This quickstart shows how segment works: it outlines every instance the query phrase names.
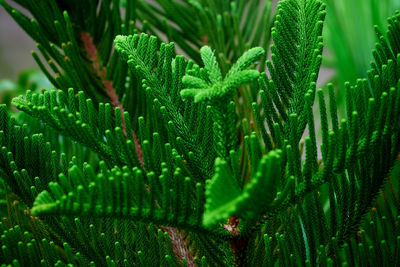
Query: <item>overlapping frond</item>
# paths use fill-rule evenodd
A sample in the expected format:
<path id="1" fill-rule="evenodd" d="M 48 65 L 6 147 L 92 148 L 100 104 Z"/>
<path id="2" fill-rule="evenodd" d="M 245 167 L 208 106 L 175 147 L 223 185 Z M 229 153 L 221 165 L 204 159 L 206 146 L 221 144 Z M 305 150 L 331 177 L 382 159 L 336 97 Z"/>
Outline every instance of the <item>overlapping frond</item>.
<path id="1" fill-rule="evenodd" d="M 203 211 L 204 197 L 201 183 L 194 184 L 190 178 L 182 176 L 182 171 L 178 168 L 172 172 L 164 167 L 161 175 L 157 176 L 152 172 L 145 173 L 137 168 L 131 169 L 127 167 L 122 168 L 116 167 L 108 171 L 105 162 L 100 162 L 101 172 L 96 175 L 90 165 L 86 164 L 82 171 L 75 165 L 68 170 L 68 176 L 60 175 L 58 181 L 49 183 L 49 191 L 44 191 L 39 194 L 34 203 L 32 211 L 34 215 L 58 215 L 103 217 L 127 219 L 135 221 L 149 222 L 161 225 L 176 226 L 183 229 L 207 233 L 205 229 L 201 227 L 201 220 Z M 209 234 L 224 236 L 223 232 L 209 231 Z"/>
<path id="2" fill-rule="evenodd" d="M 232 1 L 221 1 L 217 2 L 213 1 L 195 0 L 193 1 L 159 0 L 151 2 L 141 0 L 137 2 L 137 16 L 148 21 L 152 29 L 152 34 L 156 33 L 156 28 L 167 35 L 169 41 L 174 41 L 182 50 L 199 64 L 201 59 L 199 51 L 202 46 L 207 45 L 216 50 L 217 59 L 221 66 L 223 75 L 228 71 L 230 62 L 234 62 L 250 47 L 254 47 L 259 46 L 266 47 L 270 40 L 270 28 L 273 22 L 272 1 L 262 1 L 258 0 L 242 1 L 238 0 Z M 154 11 L 163 17 L 153 15 Z M 261 62 L 261 69 L 265 66 L 264 62 Z M 261 12 L 253 12 L 256 10 L 261 10 Z M 171 20 L 173 24 L 166 23 Z"/>
<path id="3" fill-rule="evenodd" d="M 112 43 L 115 36 L 119 34 L 133 34 L 136 30 L 132 11 L 126 12 L 125 19 L 121 15 L 118 1 L 104 1 L 100 2 L 96 0 L 69 3 L 62 1 L 45 0 L 38 3 L 34 1 L 14 1 L 31 14 L 27 15 L 12 6 L 3 0 L 0 3 L 13 18 L 36 43 L 42 57 L 36 52 L 31 52 L 39 67 L 56 88 L 66 92 L 71 87 L 78 91 L 85 89 L 87 95 L 95 101 L 104 102 L 110 101 L 116 94 L 121 95 L 125 90 L 125 84 L 127 73 L 127 67 L 120 62 L 118 54 L 113 52 Z M 89 12 L 82 12 L 85 10 L 92 10 Z"/>
<path id="4" fill-rule="evenodd" d="M 247 220 L 253 220 L 261 214 L 263 214 L 283 199 L 285 199 L 288 192 L 281 193 L 277 199 L 277 188 L 276 184 L 281 172 L 280 167 L 280 157 L 279 152 L 270 152 L 269 154 L 262 157 L 251 181 L 242 191 L 227 163 L 218 158 L 215 165 L 216 171 L 214 178 L 209 180 L 206 189 L 206 196 L 205 211 L 203 219 L 204 226 L 211 226 L 218 222 L 222 219 L 226 219 L 233 215 L 238 216 Z"/>
<path id="5" fill-rule="evenodd" d="M 1 149 L 0 162 L 0 176 L 16 195 L 22 199 L 26 204 L 31 205 L 39 192 L 47 188 L 47 184 L 52 181 L 53 177 L 63 172 L 68 168 L 65 154 L 60 154 L 53 150 L 50 143 L 45 138 L 43 134 L 37 134 L 29 135 L 27 129 L 28 125 L 18 125 L 15 119 L 10 117 L 5 105 L 0 105 L 0 145 Z"/>
<path id="6" fill-rule="evenodd" d="M 179 152 L 185 155 L 190 166 L 203 177 L 208 177 L 211 168 L 206 163 L 201 160 L 200 156 L 205 154 L 200 147 L 195 145 L 196 141 L 193 125 L 196 121 L 187 121 L 188 117 L 184 115 L 196 113 L 196 107 L 189 105 L 184 105 L 179 97 L 179 92 L 182 88 L 182 83 L 181 81 L 186 69 L 191 67 L 193 63 L 188 62 L 181 56 L 175 57 L 174 48 L 174 44 L 168 44 L 163 43 L 159 46 L 157 39 L 144 34 L 139 35 L 127 36 L 118 36 L 115 40 L 115 48 L 124 58 L 127 61 L 131 71 L 142 80 L 142 85 L 151 102 L 155 103 L 156 107 L 156 112 L 161 112 L 162 123 L 169 132 L 168 138 L 172 143 L 179 137 L 181 145 Z M 205 112 L 205 106 L 202 106 L 198 112 Z M 202 128 L 199 133 L 203 136 Z"/>
<path id="7" fill-rule="evenodd" d="M 65 264 L 78 264 L 84 266 L 90 263 L 78 252 L 74 252 L 70 245 L 68 243 L 64 243 L 62 247 L 64 253 L 60 253 L 59 247 L 52 241 L 46 239 L 38 240 L 33 237 L 32 233 L 22 230 L 19 225 L 10 228 L 1 221 L 0 226 L 2 237 L 0 243 L 2 247 L 1 255 L 2 257 L 2 264 L 8 264 L 11 266 L 39 266 L 44 265 L 61 266 L 65 266 Z"/>
<path id="8" fill-rule="evenodd" d="M 322 144 L 318 149 L 312 108 L 314 100 L 314 94 L 312 90 L 307 91 L 304 98 L 303 116 L 306 120 L 308 131 L 304 148 L 299 148 L 298 139 L 303 133 L 301 116 L 292 113 L 287 120 L 287 124 L 282 124 L 274 109 L 272 115 L 265 113 L 265 118 L 258 121 L 266 120 L 271 137 L 270 146 L 274 145 L 279 148 L 283 148 L 287 169 L 284 177 L 294 177 L 298 184 L 294 194 L 282 203 L 281 207 L 268 215 L 267 225 L 271 225 L 277 215 L 283 220 L 284 230 L 276 234 L 273 230 L 266 235 L 265 244 L 269 258 L 277 246 L 286 255 L 292 253 L 293 257 L 289 260 L 278 257 L 279 262 L 290 265 L 294 265 L 306 262 L 313 264 L 326 260 L 331 261 L 330 257 L 337 257 L 338 250 L 357 231 L 360 223 L 383 185 L 398 155 L 400 147 L 399 129 L 400 99 L 399 76 L 396 70 L 400 51 L 397 42 L 390 37 L 388 41 L 377 31 L 380 40 L 374 52 L 375 60 L 367 79 L 361 79 L 354 85 L 346 84 L 346 107 L 347 119 L 343 119 L 339 122 L 333 86 L 329 84 L 329 108 L 327 107 L 323 89 L 317 91 L 321 124 Z M 274 99 L 275 84 L 263 77 L 259 80 L 264 87 L 261 97 L 266 112 L 271 111 L 268 106 Z M 399 14 L 388 20 L 390 25 L 387 36 L 392 36 L 399 28 Z M 323 209 L 323 202 L 330 206 L 328 212 Z M 263 135 L 264 139 L 270 137 L 265 128 Z M 254 111 L 260 112 L 258 105 L 254 104 Z M 322 154 L 322 161 L 318 162 L 316 156 Z M 282 126 L 284 132 L 289 134 L 285 136 L 280 130 Z M 300 157 L 305 153 L 305 161 Z M 324 193 L 316 193 L 315 188 Z M 285 178 L 283 184 L 289 183 Z"/>
<path id="9" fill-rule="evenodd" d="M 26 96 L 21 96 L 14 99 L 13 103 L 16 107 L 32 116 L 40 119 L 65 136 L 69 136 L 78 142 L 92 149 L 105 159 L 110 163 L 132 166 L 141 166 L 136 150 L 139 145 L 137 141 L 130 122 L 130 118 L 128 113 L 121 114 L 121 109 L 118 107 L 114 110 L 109 103 L 104 104 L 100 103 L 96 109 L 91 99 L 86 99 L 85 95 L 81 90 L 76 97 L 73 89 L 69 89 L 67 95 L 62 91 L 56 91 L 37 93 L 27 92 Z"/>
<path id="10" fill-rule="evenodd" d="M 363 221 L 359 229 L 351 235 L 341 244 L 339 239 L 335 236 L 330 239 L 328 245 L 322 244 L 316 247 L 316 251 L 314 256 L 317 260 L 318 264 L 325 265 L 335 264 L 350 265 L 354 266 L 389 265 L 397 264 L 399 257 L 399 244 L 400 238 L 396 230 L 399 219 L 398 214 L 398 202 L 399 198 L 398 191 L 398 163 L 397 168 L 392 174 L 393 180 L 389 180 L 389 184 L 386 185 L 382 195 L 378 198 L 375 206 Z M 277 233 L 269 233 L 262 236 L 257 241 L 260 248 L 265 249 L 266 254 L 265 257 L 269 265 L 272 265 L 274 257 L 279 261 L 288 266 L 297 266 L 300 264 L 312 264 L 312 259 L 307 256 L 309 250 L 307 251 L 309 241 L 305 242 L 302 240 L 304 236 L 301 229 L 297 226 L 299 223 L 296 213 L 299 211 L 295 208 L 285 214 L 280 213 L 285 222 L 286 228 L 283 234 Z M 290 258 L 285 256 L 290 253 Z M 282 249 L 286 252 L 281 253 Z M 275 254 L 279 250 L 278 255 Z"/>
<path id="11" fill-rule="evenodd" d="M 400 239 L 397 232 L 399 209 L 392 204 L 399 202 L 397 179 L 390 179 L 381 196 L 377 197 L 400 153 L 400 12 L 389 19 L 386 35 L 379 31 L 368 78 L 345 84 L 345 118 L 339 118 L 334 89 L 329 83 L 326 90 L 316 88 L 322 53 L 322 28 L 325 15 L 323 0 L 280 0 L 272 32 L 271 61 L 267 61 L 264 49 L 269 41 L 270 1 L 263 4 L 266 14 L 251 14 L 260 1 L 171 1 L 157 0 L 155 4 L 140 0 L 125 0 L 126 12 L 121 16 L 119 0 L 57 1 L 14 1 L 31 12 L 32 20 L 1 0 L 1 4 L 38 43 L 38 47 L 51 70 L 33 53 L 42 70 L 58 90 L 27 93 L 13 100 L 13 105 L 33 117 L 40 119 L 30 126 L 17 124 L 23 117 L 10 117 L 5 106 L 0 106 L 0 178 L 6 182 L 3 191 L 9 219 L 0 224 L 2 234 L 0 258 L 8 265 L 42 265 L 157 266 L 271 266 L 364 265 L 395 265 L 399 259 Z M 161 42 L 157 35 L 160 28 L 192 58 L 175 55 L 175 44 Z M 134 23 L 135 18 L 148 18 L 150 23 L 143 22 L 140 35 Z M 315 98 L 318 103 L 319 119 L 313 113 Z M 369 219 L 364 217 L 375 203 L 375 207 Z M 253 114 L 242 112 L 251 105 Z"/>
<path id="12" fill-rule="evenodd" d="M 320 1 L 294 0 L 288 0 L 278 2 L 275 24 L 272 30 L 272 36 L 274 43 L 271 47 L 271 56 L 272 62 L 267 61 L 267 65 L 270 75 L 271 80 L 261 79 L 260 85 L 265 95 L 270 97 L 269 110 L 274 111 L 267 115 L 273 123 L 280 123 L 278 117 L 282 118 L 284 122 L 288 122 L 290 114 L 296 113 L 300 119 L 298 139 L 300 139 L 305 126 L 306 119 L 304 116 L 305 95 L 310 89 L 313 97 L 322 57 L 322 30 L 325 13 L 325 5 Z M 289 131 L 284 133 L 289 136 Z M 275 112 L 278 116 L 273 116 Z"/>
<path id="13" fill-rule="evenodd" d="M 12 266 L 37 266 L 41 265 L 64 266 L 68 264 L 75 266 L 113 266 L 120 265 L 125 266 L 133 263 L 137 266 L 150 266 L 154 264 L 165 266 L 172 266 L 176 263 L 172 246 L 170 236 L 153 226 L 125 224 L 125 227 L 132 227 L 131 232 L 120 232 L 124 226 L 115 224 L 113 229 L 103 230 L 101 224 L 86 226 L 85 219 L 75 218 L 72 223 L 65 224 L 63 229 L 72 233 L 76 233 L 75 239 L 70 242 L 65 242 L 51 236 L 46 230 L 43 223 L 37 218 L 25 213 L 19 214 L 19 218 L 24 217 L 29 223 L 29 227 L 20 218 L 21 224 L 17 224 L 7 219 L 0 223 L 0 228 L 2 232 L 2 238 L 0 242 L 2 249 L 0 253 L 2 264 L 8 264 Z M 82 242 L 79 250 L 74 247 L 76 242 Z M 202 260 L 196 259 L 200 262 L 206 262 L 204 256 Z M 178 259 L 177 262 L 185 262 L 185 259 Z M 153 250 L 148 250 L 147 246 L 152 246 Z"/>

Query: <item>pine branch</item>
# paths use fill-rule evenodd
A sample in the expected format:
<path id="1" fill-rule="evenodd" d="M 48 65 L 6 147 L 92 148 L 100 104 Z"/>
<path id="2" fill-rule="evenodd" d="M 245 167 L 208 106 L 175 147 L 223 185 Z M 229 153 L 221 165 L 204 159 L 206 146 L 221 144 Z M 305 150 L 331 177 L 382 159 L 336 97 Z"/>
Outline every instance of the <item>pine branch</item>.
<path id="1" fill-rule="evenodd" d="M 190 191 L 191 185 L 191 179 L 182 177 L 179 169 L 175 170 L 173 178 L 163 176 L 157 177 L 152 173 L 145 174 L 137 168 L 130 170 L 126 167 L 121 169 L 116 167 L 108 171 L 104 162 L 100 162 L 100 166 L 103 171 L 96 176 L 90 165 L 85 164 L 85 172 L 92 175 L 85 178 L 77 166 L 70 167 L 68 174 L 74 183 L 74 187 L 69 180 L 62 183 L 50 182 L 49 187 L 50 191 L 44 191 L 39 194 L 34 203 L 32 211 L 34 215 L 58 215 L 79 216 L 88 215 L 96 217 L 104 217 L 126 219 L 137 221 L 148 222 L 166 226 L 172 226 L 197 232 L 206 233 L 219 238 L 227 238 L 223 232 L 203 228 L 200 223 L 202 214 L 197 211 L 202 210 L 202 195 L 196 194 L 195 207 L 191 208 L 188 204 L 182 206 L 181 203 L 187 203 L 187 199 L 192 199 Z M 167 184 L 174 184 L 174 188 L 170 188 Z M 199 183 L 195 187 L 202 187 Z M 146 185 L 148 180 L 148 188 Z"/>
<path id="2" fill-rule="evenodd" d="M 39 118 L 64 135 L 68 136 L 92 149 L 110 162 L 119 163 L 123 165 L 136 166 L 140 164 L 135 152 L 134 143 L 132 141 L 134 137 L 130 123 L 129 116 L 127 112 L 122 113 L 118 107 L 115 111 L 111 110 L 111 105 L 99 103 L 98 112 L 94 107 L 92 99 L 86 99 L 83 92 L 78 93 L 78 103 L 76 103 L 73 88 L 68 91 L 68 97 L 61 91 L 45 92 L 41 94 L 31 93 L 29 90 L 24 98 L 23 96 L 13 99 L 13 104 L 30 115 Z M 126 142 L 122 129 L 122 124 L 121 115 L 125 120 L 126 126 L 132 134 Z M 112 117 L 115 113 L 117 117 L 114 129 L 112 121 Z M 117 146 L 122 147 L 123 151 L 118 151 Z"/>
<path id="3" fill-rule="evenodd" d="M 264 50 L 260 47 L 254 48 L 244 53 L 232 67 L 224 79 L 222 79 L 221 72 L 215 57 L 213 53 L 209 47 L 206 46 L 201 49 L 201 53 L 207 74 L 208 74 L 207 80 L 202 80 L 202 77 L 198 77 L 190 75 L 184 75 L 183 82 L 187 88 L 181 91 L 180 93 L 183 98 L 194 98 L 194 103 L 208 100 L 218 102 L 228 96 L 228 100 L 237 88 L 242 85 L 250 82 L 258 78 L 259 72 L 255 70 L 248 70 L 246 69 L 264 54 Z M 224 103 L 218 105 L 222 107 Z M 190 86 L 194 86 L 193 90 Z"/>
<path id="4" fill-rule="evenodd" d="M 65 154 L 60 154 L 53 150 L 50 143 L 43 134 L 39 134 L 29 135 L 27 131 L 27 125 L 18 125 L 15 119 L 10 117 L 5 105 L 0 105 L 0 134 L 1 160 L 0 169 L 2 178 L 16 195 L 18 195 L 27 205 L 31 205 L 34 199 L 40 191 L 47 189 L 47 184 L 58 174 L 63 173 L 65 167 Z M 31 157 L 26 157 L 26 155 L 31 155 Z"/>
<path id="5" fill-rule="evenodd" d="M 25 11 L 21 13 L 2 0 L 0 4 L 37 43 L 41 56 L 33 52 L 34 59 L 57 90 L 36 92 L 29 91 L 13 100 L 14 106 L 31 116 L 10 116 L 5 106 L 0 105 L 0 177 L 0 194 L 6 198 L 8 218 L 1 223 L 0 258 L 12 265 L 40 265 L 167 266 L 294 266 L 333 265 L 388 266 L 398 264 L 400 243 L 396 227 L 399 222 L 397 180 L 389 176 L 400 151 L 400 12 L 388 19 L 388 31 L 384 34 L 376 28 L 376 44 L 368 78 L 344 84 L 345 117 L 340 119 L 333 85 L 328 85 L 329 93 L 315 88 L 322 57 L 322 31 L 326 5 L 320 0 L 280 0 L 271 34 L 271 1 L 197 1 L 157 0 L 153 3 L 140 0 L 36 1 L 15 0 Z M 180 47 L 191 60 L 175 55 L 175 44 L 160 42 L 160 32 Z M 271 36 L 274 40 L 270 62 L 264 50 Z M 315 98 L 318 102 L 318 119 L 314 113 Z M 319 139 L 316 120 L 320 121 L 321 145 Z M 252 12 L 260 7 L 266 12 Z M 127 7 L 121 13 L 120 4 Z"/>
<path id="6" fill-rule="evenodd" d="M 233 149 L 235 130 L 235 123 L 236 117 L 235 112 L 230 112 L 234 107 L 233 97 L 238 87 L 251 82 L 259 76 L 258 70 L 247 70 L 251 65 L 264 54 L 264 50 L 260 47 L 254 48 L 244 53 L 232 67 L 224 78 L 222 78 L 221 71 L 213 52 L 207 45 L 201 49 L 201 54 L 205 67 L 196 71 L 192 71 L 183 77 L 182 81 L 186 88 L 179 92 L 181 97 L 189 100 L 194 99 L 194 103 L 207 102 L 211 105 L 211 110 L 213 114 L 214 124 L 213 123 L 214 144 L 216 148 L 216 155 L 222 158 L 227 158 L 229 149 Z M 227 122 L 232 120 L 232 124 Z"/>
<path id="7" fill-rule="evenodd" d="M 94 44 L 93 45 L 93 40 L 89 33 L 83 32 L 81 34 L 81 38 L 84 44 L 86 51 L 90 57 L 90 60 L 93 62 L 94 68 L 97 74 L 101 79 L 104 86 L 109 97 L 110 98 L 114 108 L 119 107 L 121 114 L 122 129 L 126 137 L 128 137 L 126 132 L 125 121 L 123 115 L 125 112 L 124 108 L 120 102 L 116 93 L 112 85 L 112 81 L 106 80 L 106 75 L 107 71 L 105 67 L 101 69 L 100 65 L 100 61 L 97 54 L 97 50 Z M 135 133 L 132 129 L 132 133 L 135 146 L 136 153 L 141 164 L 144 167 L 143 157 L 141 148 Z"/>
<path id="8" fill-rule="evenodd" d="M 182 115 L 173 103 L 171 97 L 166 93 L 170 90 L 173 75 L 171 66 L 173 59 L 173 44 L 168 45 L 162 44 L 160 49 L 166 54 L 157 55 L 158 45 L 155 37 L 150 37 L 145 34 L 130 36 L 118 36 L 115 41 L 115 48 L 127 61 L 132 72 L 144 79 L 142 84 L 149 94 L 149 96 L 153 101 L 157 101 L 164 110 L 162 113 L 166 115 L 163 119 L 165 123 L 172 122 L 170 132 L 175 133 L 174 138 L 180 137 L 184 144 L 184 151 L 181 151 L 189 157 L 189 152 L 192 152 L 193 157 L 190 159 L 194 161 L 191 165 L 202 178 L 206 179 L 209 175 L 206 167 L 198 157 L 201 153 L 201 149 L 196 145 L 189 128 Z M 180 62 L 184 66 L 187 64 L 184 60 L 178 61 L 176 57 L 174 62 Z M 180 92 L 176 88 L 172 88 L 173 92 Z M 149 55 L 142 53 L 144 51 L 149 51 Z"/>
<path id="9" fill-rule="evenodd" d="M 271 54 L 272 62 L 267 61 L 267 65 L 271 76 L 271 85 L 276 92 L 271 92 L 277 94 L 273 99 L 272 103 L 276 106 L 282 119 L 287 123 L 290 114 L 297 114 L 300 120 L 295 143 L 298 143 L 304 131 L 306 124 L 306 118 L 303 111 L 304 105 L 304 96 L 310 89 L 314 95 L 319 69 L 322 58 L 322 28 L 325 15 L 325 6 L 321 1 L 315 0 L 311 1 L 299 0 L 287 0 L 279 2 L 277 8 L 278 10 L 275 22 L 275 26 L 272 30 L 272 37 L 275 43 L 271 46 L 272 56 Z M 285 127 L 285 133 L 287 139 L 290 134 L 289 129 Z M 281 123 L 275 120 L 274 123 Z"/>
<path id="10" fill-rule="evenodd" d="M 216 174 L 208 183 L 206 189 L 206 197 L 205 212 L 203 220 L 203 224 L 207 227 L 211 226 L 222 219 L 235 215 L 250 221 L 262 214 L 272 206 L 276 204 L 272 202 L 276 197 L 276 175 L 280 173 L 280 159 L 279 152 L 269 152 L 271 153 L 261 159 L 254 176 L 250 183 L 246 186 L 242 192 L 238 184 L 232 178 L 232 174 L 227 163 L 217 158 L 216 163 Z M 279 202 L 281 198 L 285 199 L 288 192 L 283 193 L 275 200 Z M 265 188 L 268 188 L 268 194 L 265 194 Z"/>
<path id="11" fill-rule="evenodd" d="M 178 256 L 181 260 L 182 258 L 186 259 L 186 263 L 188 267 L 192 267 L 196 266 L 193 257 L 187 247 L 186 243 L 177 229 L 171 227 L 167 227 L 161 226 L 161 229 L 165 232 L 170 236 L 171 242 L 173 244 L 173 248 L 176 256 Z"/>

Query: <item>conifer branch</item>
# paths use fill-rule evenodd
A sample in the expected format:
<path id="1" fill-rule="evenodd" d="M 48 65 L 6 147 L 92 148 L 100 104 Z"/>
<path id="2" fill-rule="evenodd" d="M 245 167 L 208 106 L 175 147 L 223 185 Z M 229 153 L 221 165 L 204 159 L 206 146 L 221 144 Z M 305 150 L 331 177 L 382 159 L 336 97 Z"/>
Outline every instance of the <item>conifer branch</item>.
<path id="1" fill-rule="evenodd" d="M 187 246 L 187 244 L 183 239 L 182 234 L 175 228 L 171 227 L 161 226 L 161 229 L 165 232 L 169 234 L 174 251 L 176 256 L 181 259 L 183 258 L 186 259 L 186 263 L 188 267 L 195 267 L 196 265 L 194 261 L 193 256 L 189 250 Z"/>
<path id="2" fill-rule="evenodd" d="M 388 31 L 384 34 L 376 27 L 376 45 L 372 53 L 374 59 L 365 78 L 344 85 L 345 101 L 339 102 L 333 84 L 327 84 L 327 92 L 316 85 L 323 54 L 322 30 L 326 14 L 323 0 L 279 0 L 274 19 L 270 0 L 260 5 L 260 0 L 238 1 L 123 0 L 56 1 L 52 0 L 0 0 L 0 4 L 36 42 L 40 55 L 32 53 L 43 73 L 57 90 L 28 91 L 12 100 L 12 104 L 24 113 L 15 114 L 4 105 L 0 105 L 0 215 L 8 214 L 8 218 L 0 222 L 0 257 L 5 265 L 22 266 L 93 266 L 319 266 L 395 266 L 400 260 L 400 237 L 396 231 L 400 222 L 398 156 L 400 151 L 400 11 L 388 19 Z M 271 37 L 271 60 L 266 60 L 266 49 Z M 175 54 L 175 46 L 179 47 L 190 59 Z M 14 2 L 25 10 L 21 12 L 8 3 Z M 339 118 L 338 110 L 343 107 L 346 116 Z M 170 43 L 161 41 L 161 32 Z M 317 101 L 319 108 L 316 115 L 314 107 Z"/>
<path id="3" fill-rule="evenodd" d="M 86 51 L 89 56 L 90 60 L 93 62 L 93 66 L 96 73 L 100 78 L 109 97 L 110 98 L 114 108 L 119 107 L 121 111 L 122 130 L 123 130 L 125 136 L 127 136 L 124 118 L 123 115 L 125 112 L 124 108 L 120 102 L 112 84 L 112 81 L 106 79 L 106 75 L 107 71 L 105 66 L 101 67 L 101 63 L 97 53 L 97 49 L 94 44 L 92 38 L 89 33 L 85 32 L 81 32 L 81 38 L 83 42 Z M 144 168 L 143 154 L 141 147 L 137 139 L 135 132 L 132 129 L 132 133 L 136 152 L 140 162 Z"/>

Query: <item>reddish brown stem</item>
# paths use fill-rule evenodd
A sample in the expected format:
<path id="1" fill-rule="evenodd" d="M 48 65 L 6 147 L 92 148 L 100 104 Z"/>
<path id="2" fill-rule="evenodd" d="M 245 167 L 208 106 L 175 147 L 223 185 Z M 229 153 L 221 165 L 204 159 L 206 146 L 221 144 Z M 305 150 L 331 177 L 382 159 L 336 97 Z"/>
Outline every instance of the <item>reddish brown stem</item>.
<path id="1" fill-rule="evenodd" d="M 187 267 L 195 267 L 196 265 L 194 261 L 193 257 L 191 253 L 188 249 L 186 243 L 182 237 L 182 236 L 176 228 L 161 226 L 161 229 L 169 235 L 175 255 L 180 259 L 185 258 L 187 263 Z"/>
<path id="2" fill-rule="evenodd" d="M 230 248 L 234 258 L 235 265 L 239 267 L 247 266 L 246 265 L 246 257 L 245 259 L 246 252 L 249 242 L 249 238 L 245 236 L 240 236 L 239 233 L 240 231 L 239 226 L 240 220 L 237 216 L 233 216 L 228 219 L 228 223 L 224 225 L 224 227 L 234 238 L 229 242 Z"/>
<path id="3" fill-rule="evenodd" d="M 113 107 L 119 107 L 121 111 L 121 118 L 124 135 L 127 136 L 123 114 L 124 113 L 124 109 L 118 98 L 118 97 L 112 85 L 112 81 L 106 79 L 106 68 L 101 66 L 100 61 L 98 57 L 97 50 L 93 42 L 93 40 L 89 33 L 85 32 L 81 32 L 81 38 L 83 42 L 86 51 L 89 56 L 89 58 L 92 62 L 97 75 L 100 77 L 103 84 L 107 93 L 111 100 Z M 144 167 L 144 164 L 142 150 L 134 131 L 132 131 L 132 135 L 133 135 L 136 152 L 139 160 L 142 166 Z"/>
<path id="4" fill-rule="evenodd" d="M 122 115 L 124 113 L 124 109 L 118 98 L 118 97 L 112 85 L 112 81 L 106 80 L 106 68 L 104 67 L 102 68 L 97 54 L 97 50 L 89 33 L 85 32 L 81 32 L 81 37 L 86 51 L 89 57 L 93 64 L 94 69 L 96 73 L 101 79 L 107 93 L 111 100 L 113 107 L 119 107 L 121 111 L 121 118 L 124 135 L 127 136 L 126 132 L 124 119 Z M 192 255 L 188 249 L 186 244 L 182 236 L 176 228 L 161 226 L 161 229 L 165 232 L 167 232 L 170 238 L 174 252 L 180 259 L 185 258 L 189 267 L 193 267 L 196 266 Z M 135 132 L 132 131 L 133 136 L 137 155 L 142 166 L 144 168 L 144 164 L 142 150 L 140 145 L 137 139 Z"/>

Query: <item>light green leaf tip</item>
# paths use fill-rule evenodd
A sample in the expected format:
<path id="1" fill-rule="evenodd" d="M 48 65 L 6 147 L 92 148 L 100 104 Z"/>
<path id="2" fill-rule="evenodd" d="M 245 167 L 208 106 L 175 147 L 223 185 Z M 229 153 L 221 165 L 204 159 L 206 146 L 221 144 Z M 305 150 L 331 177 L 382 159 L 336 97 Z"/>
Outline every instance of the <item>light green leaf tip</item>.
<path id="1" fill-rule="evenodd" d="M 119 52 L 124 52 L 125 49 L 126 51 L 127 40 L 127 36 L 121 35 L 117 35 L 114 40 L 115 45 L 115 49 Z"/>
<path id="2" fill-rule="evenodd" d="M 202 60 L 209 75 L 209 77 L 212 83 L 216 83 L 221 81 L 222 79 L 222 75 L 215 56 L 213 51 L 212 51 L 210 47 L 206 46 L 205 46 L 201 48 L 200 52 Z"/>
<path id="3" fill-rule="evenodd" d="M 264 50 L 260 47 L 258 47 L 251 49 L 245 53 L 239 59 L 234 65 L 223 81 L 223 79 L 215 56 L 210 47 L 204 46 L 201 50 L 201 55 L 209 78 L 205 80 L 191 75 L 185 75 L 182 80 L 182 81 L 186 88 L 181 91 L 181 98 L 194 98 L 195 103 L 207 100 L 212 100 L 216 98 L 221 98 L 231 93 L 240 86 L 255 80 L 259 77 L 259 72 L 256 70 L 246 70 L 249 66 L 257 60 L 260 56 L 264 54 Z"/>
<path id="4" fill-rule="evenodd" d="M 247 214 L 246 219 L 250 216 L 256 216 L 265 213 L 272 205 L 277 193 L 277 181 L 279 181 L 280 171 L 280 151 L 272 151 L 268 154 L 263 156 L 258 166 L 257 172 L 248 185 L 241 191 L 239 186 L 238 186 L 228 165 L 224 160 L 217 159 L 216 164 L 216 171 L 214 177 L 206 184 L 206 198 L 205 211 L 203 219 L 203 223 L 207 228 L 233 215 L 239 216 Z"/>
<path id="5" fill-rule="evenodd" d="M 255 63 L 265 52 L 263 48 L 261 47 L 255 47 L 251 49 L 250 49 L 243 54 L 232 67 L 227 75 L 227 77 L 228 77 L 248 68 L 251 64 Z"/>

